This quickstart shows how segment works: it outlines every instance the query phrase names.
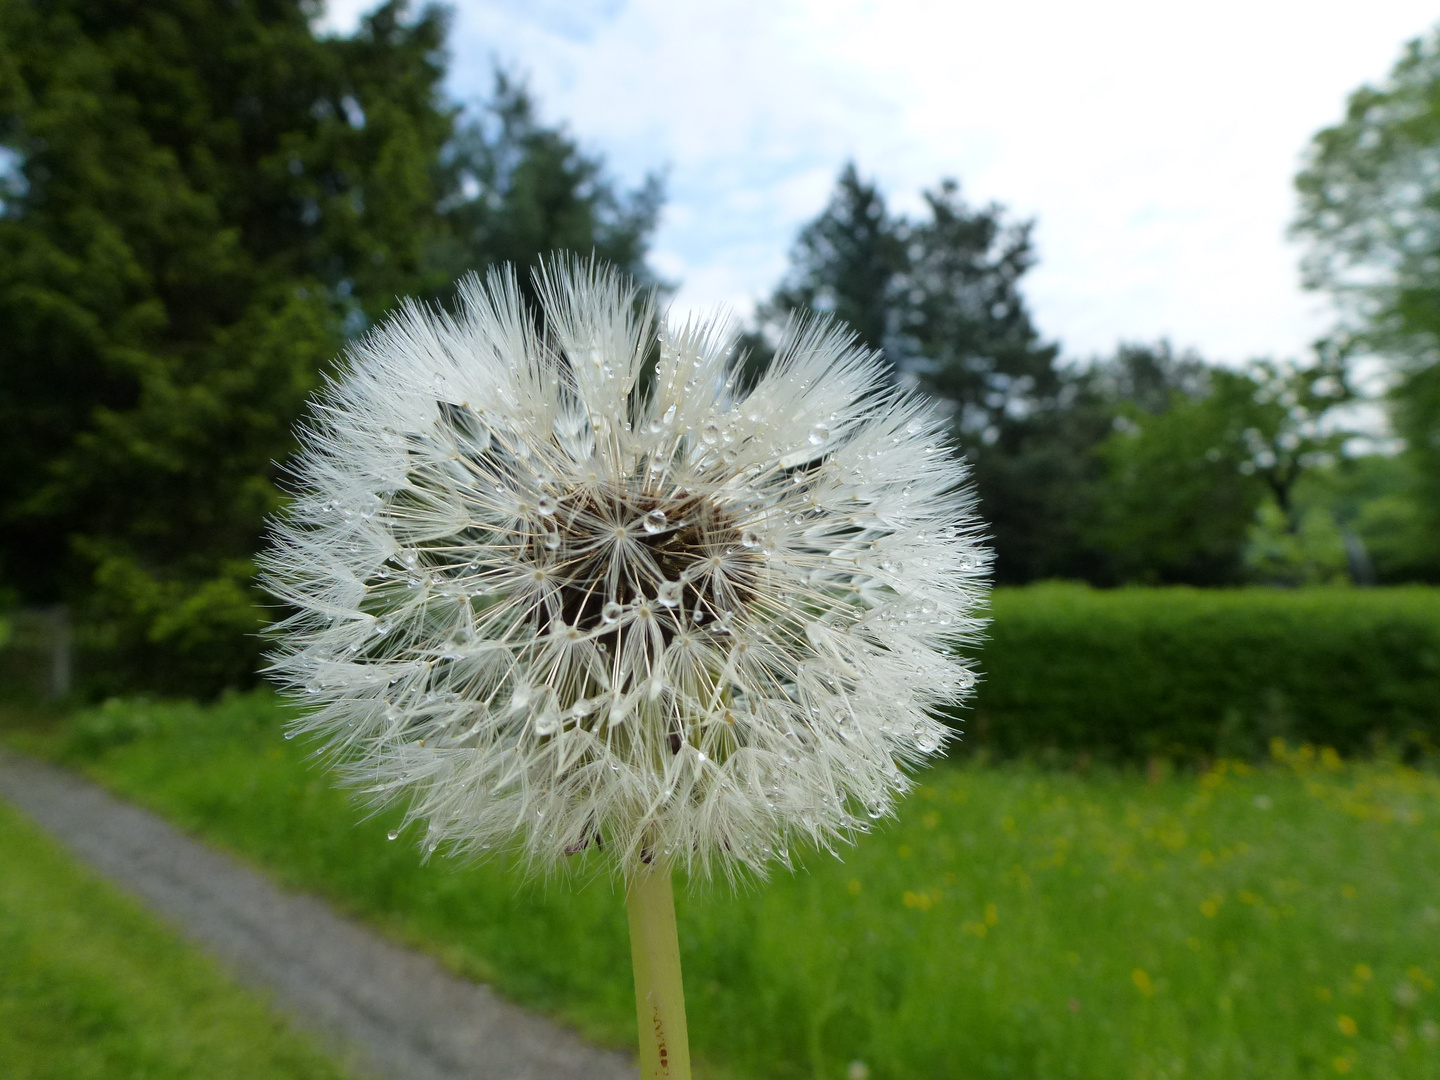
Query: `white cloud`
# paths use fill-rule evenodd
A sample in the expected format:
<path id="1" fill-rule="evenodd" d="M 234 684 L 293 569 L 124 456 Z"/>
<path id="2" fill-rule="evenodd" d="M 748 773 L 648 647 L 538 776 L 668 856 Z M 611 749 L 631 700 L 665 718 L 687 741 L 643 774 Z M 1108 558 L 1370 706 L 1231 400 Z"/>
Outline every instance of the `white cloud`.
<path id="1" fill-rule="evenodd" d="M 1373 0 L 1366 4 L 1285 0 L 1216 0 L 1204 6 L 1099 0 L 1087 5 L 1048 0 L 1003 5 L 920 0 L 711 0 L 705 4 L 657 0 L 460 0 L 453 39 L 452 91 L 463 97 L 487 91 L 491 57 L 529 75 L 547 117 L 561 119 L 632 182 L 649 169 L 667 168 L 669 201 L 655 256 L 664 274 L 684 279 L 678 302 L 698 307 L 724 301 L 743 309 L 773 286 L 798 227 L 818 212 L 844 159 L 879 178 L 894 206 L 909 210 L 941 175 L 958 176 L 972 201 L 1000 200 L 1017 215 L 1036 217 L 1040 263 L 1027 282 L 1041 328 L 1075 355 L 1110 349 L 1117 340 L 1167 336 L 1222 360 L 1262 353 L 1298 354 L 1325 325 L 1324 310 L 1298 287 L 1297 250 L 1283 236 L 1294 206 L 1289 183 L 1311 133 L 1339 116 L 1349 90 L 1385 76 L 1405 39 L 1425 31 L 1436 13 L 1422 0 Z M 333 24 L 344 28 L 363 5 L 336 7 Z"/>

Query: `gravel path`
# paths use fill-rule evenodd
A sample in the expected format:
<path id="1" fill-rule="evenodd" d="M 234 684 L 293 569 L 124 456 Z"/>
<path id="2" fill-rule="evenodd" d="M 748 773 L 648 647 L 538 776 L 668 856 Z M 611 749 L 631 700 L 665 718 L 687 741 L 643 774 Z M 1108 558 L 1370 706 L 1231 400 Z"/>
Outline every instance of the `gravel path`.
<path id="1" fill-rule="evenodd" d="M 13 756 L 0 756 L 0 796 L 23 811 L 97 871 L 137 897 L 230 968 L 241 980 L 268 990 L 295 1019 L 362 1070 L 403 1080 L 605 1080 L 634 1077 L 634 1066 L 624 1055 L 592 1048 L 572 1032 L 500 999 L 490 990 L 447 973 L 436 960 L 394 944 L 310 897 L 284 892 L 259 873 L 181 833 L 152 814 L 117 800 L 94 784 L 50 766 Z"/>

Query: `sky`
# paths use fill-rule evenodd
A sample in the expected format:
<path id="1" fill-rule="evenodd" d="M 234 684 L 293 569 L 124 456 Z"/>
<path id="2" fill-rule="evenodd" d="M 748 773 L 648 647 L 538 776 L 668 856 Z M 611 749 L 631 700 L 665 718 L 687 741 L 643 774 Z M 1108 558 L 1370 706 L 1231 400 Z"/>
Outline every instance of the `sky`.
<path id="1" fill-rule="evenodd" d="M 955 177 L 971 203 L 1000 202 L 1014 219 L 1034 219 L 1038 263 L 1023 288 L 1041 333 L 1075 359 L 1110 352 L 1119 341 L 1169 340 L 1225 364 L 1263 355 L 1300 358 L 1330 323 L 1325 300 L 1300 288 L 1298 246 L 1286 236 L 1295 208 L 1292 180 L 1312 134 L 1342 117 L 1345 99 L 1359 84 L 1384 80 L 1406 41 L 1431 29 L 1440 11 L 1421 0 L 1217 0 L 1201 5 L 1109 0 L 1014 0 L 1006 4 L 929 0 L 455 0 L 449 91 L 463 102 L 487 94 L 496 62 L 528 79 L 546 122 L 561 122 L 625 184 L 659 170 L 668 196 L 651 263 L 679 286 L 674 305 L 682 311 L 727 306 L 743 317 L 782 277 L 797 230 L 821 211 L 846 160 L 877 181 L 895 211 L 915 213 L 940 177 Z M 352 29 L 367 0 L 332 0 L 327 26 L 341 32 Z"/>

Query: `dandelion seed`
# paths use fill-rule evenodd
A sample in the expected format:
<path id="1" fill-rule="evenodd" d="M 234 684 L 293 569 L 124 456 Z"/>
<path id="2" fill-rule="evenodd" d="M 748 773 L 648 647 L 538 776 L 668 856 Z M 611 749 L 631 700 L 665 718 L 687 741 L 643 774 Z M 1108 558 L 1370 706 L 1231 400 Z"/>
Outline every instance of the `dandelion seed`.
<path id="1" fill-rule="evenodd" d="M 454 314 L 410 304 L 358 342 L 313 411 L 295 472 L 304 505 L 366 506 L 369 516 L 298 516 L 278 522 L 264 564 L 268 586 L 294 612 L 279 623 L 270 673 L 311 706 L 291 729 L 320 734 L 351 780 L 387 801 L 407 800 L 405 820 L 425 823 L 423 848 L 482 853 L 513 847 L 535 869 L 563 867 L 583 837 L 631 883 L 659 879 L 653 868 L 678 863 L 694 874 L 764 872 L 801 842 L 829 848 L 870 827 L 870 807 L 887 807 L 910 786 L 904 771 L 939 751 L 949 731 L 934 718 L 964 700 L 975 682 L 956 649 L 978 641 L 989 560 L 961 459 L 934 444 L 942 414 L 888 379 L 884 367 L 842 328 L 819 322 L 794 326 L 754 385 L 738 378 L 739 353 L 719 322 L 670 327 L 615 274 L 592 265 L 553 263 L 536 276 L 541 312 L 528 310 L 513 271 L 463 281 Z M 357 651 L 351 625 L 370 618 L 376 628 Z M 654 379 L 639 375 L 655 355 Z"/>

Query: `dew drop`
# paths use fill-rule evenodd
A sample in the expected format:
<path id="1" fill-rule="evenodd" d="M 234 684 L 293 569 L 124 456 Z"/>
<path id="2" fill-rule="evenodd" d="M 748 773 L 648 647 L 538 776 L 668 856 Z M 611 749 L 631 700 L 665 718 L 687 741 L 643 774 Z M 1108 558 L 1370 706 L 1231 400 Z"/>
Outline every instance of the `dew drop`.
<path id="1" fill-rule="evenodd" d="M 288 741 L 294 739 L 296 736 L 297 732 L 293 731 L 288 731 L 284 733 L 284 739 Z"/>
<path id="2" fill-rule="evenodd" d="M 393 841 L 397 839 L 399 835 L 399 830 L 392 830 L 387 833 L 387 840 Z"/>
<path id="3" fill-rule="evenodd" d="M 555 735 L 560 728 L 559 718 L 552 714 L 547 714 L 535 719 L 534 726 L 536 733 L 543 736 Z"/>
<path id="4" fill-rule="evenodd" d="M 714 445 L 720 440 L 720 426 L 715 420 L 709 420 L 703 426 L 701 430 L 701 440 L 707 445 Z"/>
<path id="5" fill-rule="evenodd" d="M 561 545 L 561 538 L 557 530 L 546 530 L 543 543 L 546 549 L 552 551 L 557 550 Z"/>
<path id="6" fill-rule="evenodd" d="M 760 540 L 759 536 L 752 530 L 747 529 L 742 532 L 740 543 L 743 547 L 753 549 L 759 544 Z"/>
<path id="7" fill-rule="evenodd" d="M 668 608 L 674 608 L 680 603 L 682 586 L 679 582 L 671 581 L 665 581 L 658 587 L 657 596 L 659 603 Z"/>
<path id="8" fill-rule="evenodd" d="M 830 436 L 830 429 L 827 424 L 822 422 L 814 424 L 809 433 L 808 440 L 810 444 L 818 446 L 825 442 Z"/>
<path id="9" fill-rule="evenodd" d="M 664 426 L 668 426 L 672 425 L 675 419 L 677 411 L 677 406 L 672 403 L 661 417 L 661 422 Z"/>
<path id="10" fill-rule="evenodd" d="M 540 497 L 537 503 L 537 509 L 541 515 L 550 516 L 556 512 L 557 506 L 556 500 L 549 495 Z"/>
<path id="11" fill-rule="evenodd" d="M 917 748 L 923 753 L 932 753 L 939 749 L 940 743 L 940 737 L 930 725 L 917 724 L 914 733 Z"/>
<path id="12" fill-rule="evenodd" d="M 603 606 L 601 614 L 602 620 L 607 624 L 613 624 L 618 621 L 623 612 L 623 606 L 614 601 L 610 601 Z"/>
<path id="13" fill-rule="evenodd" d="M 655 509 L 644 515 L 642 524 L 646 533 L 654 534 L 663 530 L 667 524 L 667 515 L 663 510 Z"/>

